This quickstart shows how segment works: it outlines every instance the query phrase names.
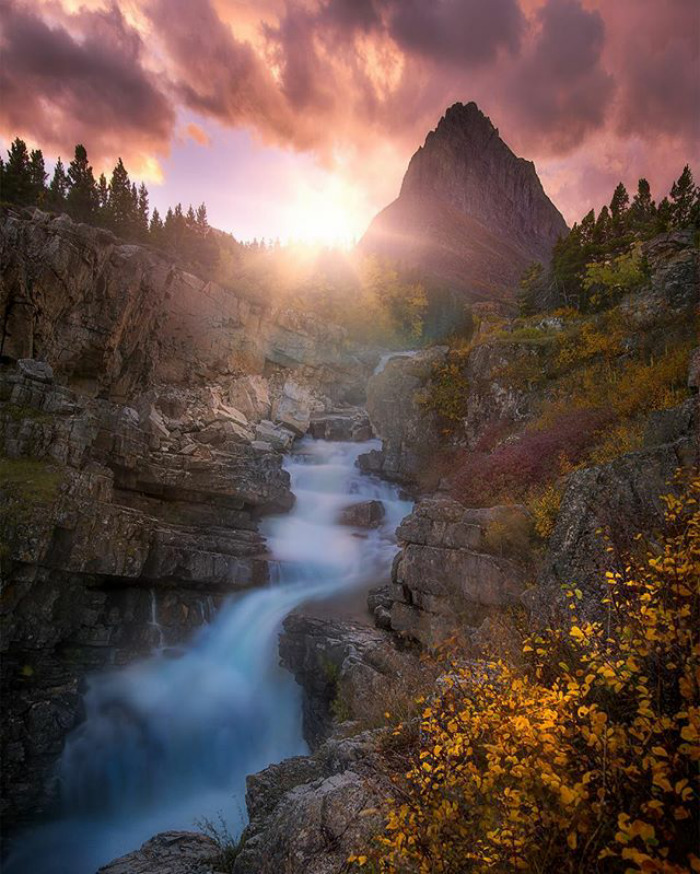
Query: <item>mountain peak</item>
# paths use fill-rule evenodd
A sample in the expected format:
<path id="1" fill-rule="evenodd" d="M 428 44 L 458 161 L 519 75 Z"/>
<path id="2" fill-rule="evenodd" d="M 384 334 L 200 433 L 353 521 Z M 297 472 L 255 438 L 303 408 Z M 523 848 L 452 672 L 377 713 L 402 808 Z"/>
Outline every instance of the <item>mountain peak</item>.
<path id="1" fill-rule="evenodd" d="M 451 105 L 412 157 L 402 183 L 399 198 L 376 217 L 362 241 L 362 248 L 396 259 L 407 265 L 421 267 L 439 278 L 465 290 L 474 298 L 501 297 L 511 292 L 524 269 L 531 261 L 547 259 L 556 238 L 568 230 L 562 216 L 544 192 L 533 163 L 515 155 L 500 137 L 498 130 L 474 102 Z"/>

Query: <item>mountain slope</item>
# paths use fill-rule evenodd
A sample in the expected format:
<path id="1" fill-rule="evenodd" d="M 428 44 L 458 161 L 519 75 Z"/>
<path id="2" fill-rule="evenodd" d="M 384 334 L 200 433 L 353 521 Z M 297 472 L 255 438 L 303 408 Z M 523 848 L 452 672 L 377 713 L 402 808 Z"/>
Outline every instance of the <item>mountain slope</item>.
<path id="1" fill-rule="evenodd" d="M 407 267 L 417 268 L 459 290 L 473 300 L 505 297 L 530 261 L 547 259 L 556 238 L 567 230 L 563 217 L 545 194 L 533 164 L 516 156 L 500 138 L 490 120 L 473 103 L 453 105 L 411 159 L 398 198 L 375 217 L 360 244 L 361 250 L 395 260 Z"/>

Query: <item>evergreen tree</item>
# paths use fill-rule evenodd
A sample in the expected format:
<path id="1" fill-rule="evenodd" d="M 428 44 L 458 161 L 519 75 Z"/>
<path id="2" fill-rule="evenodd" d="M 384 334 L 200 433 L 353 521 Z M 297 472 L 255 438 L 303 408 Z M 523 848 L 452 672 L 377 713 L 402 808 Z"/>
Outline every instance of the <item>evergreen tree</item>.
<path id="1" fill-rule="evenodd" d="M 186 223 L 188 230 L 193 231 L 195 230 L 197 225 L 195 213 L 191 204 L 190 203 L 186 216 Z"/>
<path id="2" fill-rule="evenodd" d="M 196 212 L 196 225 L 200 232 L 206 232 L 209 228 L 206 205 L 202 202 Z"/>
<path id="3" fill-rule="evenodd" d="M 43 205 L 47 195 L 46 182 L 49 176 L 46 172 L 43 154 L 41 150 L 33 150 L 30 155 L 29 164 L 29 170 L 31 193 L 31 202 L 39 205 Z"/>
<path id="4" fill-rule="evenodd" d="M 147 189 L 143 181 L 138 188 L 137 209 L 137 230 L 139 239 L 145 240 L 148 236 L 149 228 L 149 199 Z"/>
<path id="5" fill-rule="evenodd" d="M 101 173 L 98 180 L 97 187 L 97 213 L 100 224 L 109 225 L 109 187 L 104 173 Z"/>
<path id="6" fill-rule="evenodd" d="M 18 137 L 12 143 L 8 152 L 8 158 L 3 175 L 3 199 L 16 204 L 27 204 L 31 202 L 33 193 L 32 186 L 32 171 L 30 167 L 30 159 L 26 143 Z"/>
<path id="7" fill-rule="evenodd" d="M 656 206 L 654 201 L 651 196 L 651 192 L 649 182 L 644 178 L 640 178 L 638 182 L 638 190 L 634 197 L 629 210 L 629 220 L 632 227 L 636 230 L 642 232 L 647 231 L 653 222 L 656 214 Z"/>
<path id="8" fill-rule="evenodd" d="M 609 240 L 611 233 L 611 219 L 608 207 L 604 205 L 601 210 L 597 218 L 593 235 L 593 240 L 596 246 L 603 246 Z"/>
<path id="9" fill-rule="evenodd" d="M 51 209 L 57 211 L 61 211 L 65 209 L 67 196 L 69 187 L 69 181 L 62 161 L 59 155 L 57 160 L 52 178 L 49 186 L 48 197 L 48 202 Z"/>
<path id="10" fill-rule="evenodd" d="M 108 224 L 116 232 L 120 234 L 128 233 L 132 219 L 132 195 L 130 179 L 121 157 L 119 157 L 111 176 L 108 192 Z"/>
<path id="11" fill-rule="evenodd" d="M 671 219 L 674 227 L 681 228 L 689 226 L 691 222 L 691 214 L 696 194 L 692 172 L 687 164 L 680 177 L 673 183 L 670 194 L 671 198 Z"/>
<path id="12" fill-rule="evenodd" d="M 175 215 L 172 208 L 169 207 L 167 211 L 163 227 L 162 240 L 163 244 L 167 247 L 171 247 L 175 245 L 176 239 L 176 222 Z"/>
<path id="13" fill-rule="evenodd" d="M 94 215 L 97 204 L 97 190 L 92 168 L 88 161 L 87 151 L 82 144 L 77 144 L 75 150 L 75 155 L 69 166 L 68 175 L 70 182 L 70 188 L 67 198 L 68 211 L 79 221 L 89 221 Z"/>
<path id="14" fill-rule="evenodd" d="M 162 245 L 164 236 L 164 225 L 157 208 L 154 208 L 150 223 L 150 238 L 154 245 Z"/>
<path id="15" fill-rule="evenodd" d="M 659 203 L 656 214 L 655 230 L 659 233 L 665 232 L 669 230 L 673 217 L 673 210 L 670 202 L 668 198 L 664 197 L 662 201 Z"/>
<path id="16" fill-rule="evenodd" d="M 629 196 L 624 184 L 620 181 L 615 190 L 610 205 L 610 210 L 612 231 L 615 236 L 620 236 L 624 231 L 626 222 L 625 220 L 629 205 Z"/>

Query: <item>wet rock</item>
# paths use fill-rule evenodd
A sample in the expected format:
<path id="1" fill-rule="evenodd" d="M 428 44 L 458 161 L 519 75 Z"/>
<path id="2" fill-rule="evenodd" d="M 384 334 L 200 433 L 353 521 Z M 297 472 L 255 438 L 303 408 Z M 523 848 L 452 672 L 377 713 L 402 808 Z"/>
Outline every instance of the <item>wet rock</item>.
<path id="1" fill-rule="evenodd" d="M 370 379 L 367 394 L 367 409 L 374 429 L 383 442 L 381 456 L 372 451 L 368 456 L 362 456 L 360 462 L 362 469 L 380 473 L 388 479 L 406 483 L 414 482 L 419 474 L 424 474 L 441 436 L 437 415 L 425 405 L 433 366 L 445 360 L 446 348 L 436 347 L 416 354 L 412 357 L 395 357 L 390 360 L 383 371 Z"/>
<path id="2" fill-rule="evenodd" d="M 282 662 L 293 674 L 304 690 L 303 718 L 305 738 L 313 750 L 327 739 L 338 723 L 352 718 L 354 714 L 366 710 L 368 702 L 383 702 L 386 698 L 386 691 L 396 683 L 397 673 L 401 673 L 403 656 L 395 650 L 391 636 L 382 631 L 354 622 L 292 613 L 285 621 L 280 641 L 280 654 Z"/>
<path id="3" fill-rule="evenodd" d="M 335 441 L 344 441 L 363 442 L 371 439 L 373 435 L 370 421 L 366 412 L 357 408 L 351 408 L 346 410 L 333 410 L 312 414 L 309 432 L 314 438 Z"/>
<path id="4" fill-rule="evenodd" d="M 384 519 L 386 511 L 382 502 L 378 500 L 370 500 L 351 505 L 343 510 L 340 515 L 338 520 L 341 525 L 351 526 L 368 529 L 378 527 Z"/>
<path id="5" fill-rule="evenodd" d="M 217 844 L 209 837 L 195 832 L 172 831 L 159 834 L 144 843 L 140 849 L 118 859 L 99 869 L 98 874 L 217 874 L 214 861 L 219 851 Z"/>

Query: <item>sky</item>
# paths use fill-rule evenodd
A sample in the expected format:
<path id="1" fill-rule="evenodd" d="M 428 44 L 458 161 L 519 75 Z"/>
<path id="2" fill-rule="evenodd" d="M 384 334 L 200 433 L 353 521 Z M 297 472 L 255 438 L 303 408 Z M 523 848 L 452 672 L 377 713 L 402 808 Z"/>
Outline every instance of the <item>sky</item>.
<path id="1" fill-rule="evenodd" d="M 206 201 L 211 223 L 243 239 L 264 238 L 345 241 L 361 236 L 373 215 L 396 196 L 409 159 L 452 102 L 475 100 L 516 154 L 534 161 L 545 189 L 570 223 L 607 201 L 618 180 L 633 188 L 644 175 L 660 199 L 687 162 L 700 175 L 700 0 L 0 0 L 0 140 L 4 148 L 18 134 L 50 160 L 70 158 L 76 141 L 84 143 L 95 170 L 109 172 L 120 155 L 134 178 L 146 180 L 154 206 Z"/>

